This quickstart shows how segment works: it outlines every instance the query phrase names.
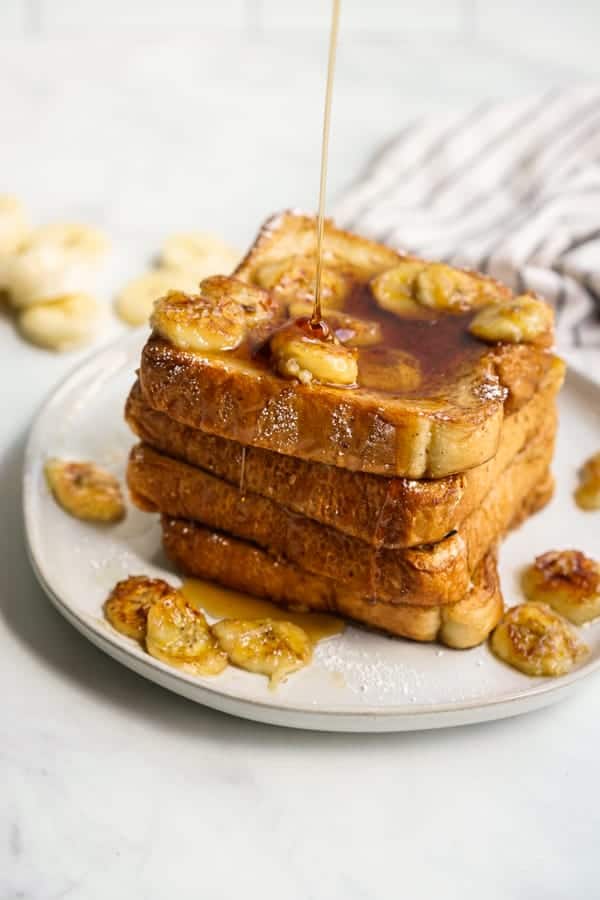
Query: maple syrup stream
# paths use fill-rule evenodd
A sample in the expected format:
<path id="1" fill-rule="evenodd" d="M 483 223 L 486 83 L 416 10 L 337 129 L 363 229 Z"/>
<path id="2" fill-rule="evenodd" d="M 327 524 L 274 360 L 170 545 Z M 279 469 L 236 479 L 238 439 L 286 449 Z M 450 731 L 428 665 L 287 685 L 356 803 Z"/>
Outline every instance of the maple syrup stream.
<path id="1" fill-rule="evenodd" d="M 316 329 L 321 327 L 322 320 L 321 297 L 321 285 L 324 229 L 329 140 L 333 85 L 339 24 L 340 4 L 341 0 L 332 0 L 332 16 L 329 45 L 328 64 L 323 125 L 321 159 L 321 166 L 317 225 L 316 272 L 314 306 L 310 323 L 312 327 Z"/>

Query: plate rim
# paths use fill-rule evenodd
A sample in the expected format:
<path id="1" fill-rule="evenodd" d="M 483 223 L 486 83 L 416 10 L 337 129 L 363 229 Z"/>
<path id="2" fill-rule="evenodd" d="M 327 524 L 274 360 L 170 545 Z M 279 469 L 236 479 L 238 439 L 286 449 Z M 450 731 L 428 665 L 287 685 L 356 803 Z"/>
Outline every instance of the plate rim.
<path id="1" fill-rule="evenodd" d="M 100 359 L 107 353 L 129 353 L 148 330 L 140 328 L 102 346 L 72 367 L 48 392 L 37 409 L 28 433 L 23 460 L 22 499 L 27 555 L 38 582 L 56 609 L 76 630 L 109 656 L 150 681 L 201 704 L 247 719 L 285 726 L 324 731 L 394 731 L 446 727 L 508 717 L 536 709 L 559 700 L 577 684 L 600 669 L 600 656 L 557 680 L 548 679 L 523 690 L 516 689 L 496 698 L 485 700 L 481 698 L 445 703 L 381 707 L 364 706 L 351 710 L 333 705 L 323 709 L 313 709 L 295 701 L 285 704 L 243 697 L 195 679 L 152 658 L 142 658 L 131 648 L 97 628 L 75 607 L 62 598 L 45 571 L 36 549 L 35 502 L 35 471 L 39 458 L 37 447 L 53 408 L 61 399 L 64 392 L 72 390 L 76 382 L 95 370 Z M 577 367 L 568 366 L 567 378 L 583 383 L 586 389 L 600 392 L 600 383 Z M 381 727 L 360 727 L 379 722 Z"/>

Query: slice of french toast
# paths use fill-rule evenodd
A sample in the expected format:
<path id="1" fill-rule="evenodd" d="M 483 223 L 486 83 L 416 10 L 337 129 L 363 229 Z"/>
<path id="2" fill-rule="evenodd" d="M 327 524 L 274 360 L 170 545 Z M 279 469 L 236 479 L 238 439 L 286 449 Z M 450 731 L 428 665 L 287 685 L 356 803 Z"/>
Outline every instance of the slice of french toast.
<path id="1" fill-rule="evenodd" d="M 489 549 L 496 544 L 513 522 L 529 510 L 529 497 L 548 472 L 553 450 L 555 422 L 554 416 L 536 438 L 523 449 L 492 487 L 482 504 L 465 519 L 460 528 L 437 543 L 402 549 L 377 548 L 291 511 L 269 499 L 248 491 L 242 495 L 237 487 L 202 470 L 165 456 L 143 444 L 132 449 L 127 471 L 127 481 L 134 502 L 144 510 L 157 511 L 174 518 L 198 522 L 212 530 L 223 531 L 261 547 L 273 556 L 282 558 L 308 571 L 343 583 L 366 598 L 422 606 L 436 606 L 457 602 L 466 592 L 472 572 Z"/>
<path id="2" fill-rule="evenodd" d="M 434 480 L 416 480 L 378 476 L 307 461 L 255 447 L 244 447 L 238 443 L 184 425 L 153 409 L 145 401 L 137 382 L 131 390 L 126 407 L 126 420 L 142 441 L 165 455 L 204 469 L 232 484 L 275 501 L 286 508 L 372 545 L 396 548 L 436 542 L 458 527 L 481 502 L 497 479 L 521 449 L 544 428 L 547 421 L 553 417 L 555 398 L 564 378 L 564 364 L 556 357 L 554 363 L 542 380 L 539 391 L 517 411 L 505 417 L 498 451 L 492 460 L 465 472 Z"/>
<path id="3" fill-rule="evenodd" d="M 269 599 L 284 607 L 319 612 L 332 612 L 356 622 L 392 635 L 424 642 L 439 641 L 453 648 L 464 649 L 483 642 L 502 617 L 503 601 L 498 578 L 495 550 L 491 550 L 477 567 L 465 595 L 459 602 L 439 607 L 418 607 L 365 599 L 361 593 L 331 579 L 313 574 L 285 560 L 276 558 L 249 542 L 182 520 L 163 517 L 163 543 L 167 554 L 179 569 L 188 574 L 219 583 L 226 587 Z"/>
<path id="4" fill-rule="evenodd" d="M 174 292 L 157 302 L 152 319 L 153 332 L 143 351 L 139 379 L 146 403 L 179 423 L 250 446 L 339 467 L 382 475 L 437 479 L 482 464 L 496 454 L 505 413 L 516 411 L 532 397 L 554 364 L 552 315 L 549 307 L 530 295 L 515 298 L 507 288 L 484 276 L 401 255 L 390 249 L 326 224 L 322 292 L 325 325 L 313 326 L 309 319 L 315 279 L 316 230 L 314 218 L 287 213 L 267 223 L 233 277 L 207 279 L 193 297 Z"/>

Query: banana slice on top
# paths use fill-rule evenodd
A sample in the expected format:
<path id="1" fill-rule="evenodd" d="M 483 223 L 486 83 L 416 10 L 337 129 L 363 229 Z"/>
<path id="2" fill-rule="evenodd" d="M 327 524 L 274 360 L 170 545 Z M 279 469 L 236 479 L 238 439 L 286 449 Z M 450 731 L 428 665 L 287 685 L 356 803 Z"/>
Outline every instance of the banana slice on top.
<path id="1" fill-rule="evenodd" d="M 293 256 L 263 264 L 254 275 L 257 284 L 270 291 L 279 299 L 286 301 L 314 301 L 316 285 L 316 261 L 313 257 Z M 321 272 L 321 296 L 322 306 L 331 310 L 343 308 L 344 302 L 350 291 L 354 280 L 351 273 L 344 273 L 336 269 L 324 265 Z"/>
<path id="2" fill-rule="evenodd" d="M 267 292 L 234 278 L 222 276 L 217 276 L 201 282 L 198 292 L 190 295 L 178 292 L 171 292 L 156 302 L 151 318 L 151 325 L 160 334 L 180 349 L 208 353 L 236 349 L 246 336 L 248 329 L 269 319 L 274 315 L 276 308 Z"/>
<path id="3" fill-rule="evenodd" d="M 551 551 L 536 557 L 534 563 L 525 570 L 522 580 L 524 592 L 528 600 L 545 603 L 575 624 L 580 625 L 595 618 L 600 615 L 600 564 L 579 551 L 568 550 L 566 551 Z"/>
<path id="4" fill-rule="evenodd" d="M 490 279 L 441 263 L 432 263 L 406 258 L 393 268 L 372 279 L 370 286 L 376 301 L 381 308 L 400 316 L 413 317 L 422 317 L 424 309 L 435 311 L 461 313 L 489 302 L 506 293 L 504 289 Z"/>
<path id="5" fill-rule="evenodd" d="M 582 468 L 580 474 L 580 483 L 575 493 L 575 500 L 580 508 L 589 511 L 600 510 L 600 452 L 589 458 Z"/>
<path id="6" fill-rule="evenodd" d="M 245 620 L 224 619 L 213 625 L 212 630 L 222 648 L 233 665 L 251 672 L 267 675 L 270 679 L 270 685 L 274 687 L 292 673 L 307 665 L 312 657 L 312 644 L 306 632 L 298 626 L 289 622 L 271 619 Z"/>
<path id="7" fill-rule="evenodd" d="M 469 331 L 476 337 L 489 342 L 501 341 L 511 343 L 536 342 L 543 338 L 551 339 L 554 317 L 551 306 L 531 295 L 525 294 L 508 301 L 487 305 L 478 311 L 469 325 Z"/>
<path id="8" fill-rule="evenodd" d="M 18 321 L 19 327 L 24 337 L 33 343 L 44 348 L 61 352 L 68 351 L 89 343 L 95 336 L 101 315 L 101 308 L 97 301 L 88 294 L 76 293 L 56 297 L 48 301 L 21 310 Z"/>
<path id="9" fill-rule="evenodd" d="M 334 386 L 351 387 L 356 385 L 358 373 L 358 360 L 357 351 L 343 345 L 333 336 L 323 336 L 315 331 L 315 337 L 311 337 L 311 327 L 308 318 L 286 324 L 270 338 L 270 349 L 274 364 L 279 373 L 288 378 L 295 378 L 303 384 L 309 384 L 313 381 Z"/>
<path id="10" fill-rule="evenodd" d="M 167 598 L 172 598 L 179 592 L 164 580 L 145 576 L 130 576 L 115 585 L 104 604 L 104 613 L 106 618 L 117 631 L 138 641 L 143 641 L 146 634 L 148 613 L 151 607 L 160 600 Z"/>
<path id="11" fill-rule="evenodd" d="M 104 523 L 114 523 L 124 518 L 126 510 L 120 486 L 116 477 L 94 463 L 73 461 L 51 458 L 46 463 L 44 469 L 48 485 L 56 500 L 63 509 L 80 520 Z"/>
<path id="12" fill-rule="evenodd" d="M 205 269 L 200 277 L 204 277 L 220 272 L 227 272 L 234 269 L 240 260 L 240 254 L 220 238 L 214 235 L 200 232 L 186 232 L 172 235 L 165 240 L 160 255 L 160 265 L 169 268 L 178 268 L 194 271 Z"/>
<path id="13" fill-rule="evenodd" d="M 197 290 L 199 279 L 193 274 L 179 270 L 156 269 L 148 272 L 134 279 L 125 286 L 117 297 L 115 304 L 115 310 L 118 316 L 129 325 L 136 326 L 148 323 L 153 310 L 155 301 L 162 297 L 169 291 L 177 291 L 192 292 Z"/>
<path id="14" fill-rule="evenodd" d="M 220 648 L 202 612 L 188 605 L 180 591 L 171 594 L 166 594 L 151 605 L 147 616 L 146 647 L 149 653 L 156 658 L 189 674 L 196 675 L 217 675 L 227 666 L 227 655 Z"/>
<path id="15" fill-rule="evenodd" d="M 0 257 L 17 252 L 30 233 L 30 228 L 27 216 L 23 205 L 16 197 L 9 195 L 0 195 Z"/>
<path id="16" fill-rule="evenodd" d="M 567 673 L 589 653 L 588 648 L 573 630 L 567 621 L 543 603 L 529 602 L 510 608 L 491 636 L 490 645 L 493 652 L 506 663 L 531 676 L 559 676 Z"/>

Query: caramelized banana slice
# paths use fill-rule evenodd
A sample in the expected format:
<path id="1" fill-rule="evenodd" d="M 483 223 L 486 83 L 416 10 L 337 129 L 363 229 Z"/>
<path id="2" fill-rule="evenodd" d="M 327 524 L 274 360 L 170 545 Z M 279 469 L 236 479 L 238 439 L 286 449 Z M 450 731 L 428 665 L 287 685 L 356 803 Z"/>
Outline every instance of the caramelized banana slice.
<path id="1" fill-rule="evenodd" d="M 546 603 L 575 624 L 580 625 L 600 615 L 600 564 L 579 551 L 570 550 L 566 551 L 551 551 L 537 557 L 532 565 L 525 570 L 522 581 L 524 592 L 528 600 Z"/>
<path id="2" fill-rule="evenodd" d="M 303 385 L 315 381 L 330 385 L 347 387 L 356 385 L 358 370 L 357 351 L 344 346 L 335 338 L 330 337 L 326 339 L 312 338 L 307 332 L 309 325 L 306 320 L 299 320 L 300 324 L 293 322 L 276 332 L 270 340 L 270 347 L 273 360 L 278 371 L 287 378 L 297 378 Z"/>
<path id="3" fill-rule="evenodd" d="M 566 621 L 545 604 L 529 602 L 508 610 L 500 623 L 493 632 L 490 643 L 492 651 L 503 661 L 525 673 L 532 676 L 559 676 L 567 673 L 589 653 L 588 649 Z"/>
<path id="4" fill-rule="evenodd" d="M 431 309 L 455 312 L 464 312 L 491 300 L 497 297 L 497 290 L 492 287 L 493 283 L 480 276 L 458 269 L 442 263 L 432 263 L 425 266 L 417 275 L 415 282 L 415 296 L 419 303 Z"/>
<path id="5" fill-rule="evenodd" d="M 418 317 L 422 315 L 422 308 L 415 298 L 415 288 L 417 276 L 422 272 L 426 265 L 423 261 L 409 260 L 403 260 L 399 265 L 383 273 L 371 280 L 370 285 L 372 293 L 378 305 L 384 310 L 401 316 Z"/>
<path id="6" fill-rule="evenodd" d="M 583 467 L 580 473 L 580 484 L 575 493 L 575 500 L 580 508 L 589 511 L 600 510 L 600 452 L 590 458 Z"/>
<path id="7" fill-rule="evenodd" d="M 131 576 L 126 579 L 119 581 L 112 590 L 104 604 L 104 613 L 106 618 L 117 631 L 138 641 L 145 639 L 148 613 L 151 607 L 160 600 L 167 598 L 172 598 L 178 593 L 176 589 L 163 580 L 144 576 Z"/>
<path id="8" fill-rule="evenodd" d="M 120 318 L 129 325 L 136 326 L 148 323 L 156 300 L 163 296 L 169 291 L 193 292 L 198 287 L 198 279 L 195 274 L 176 270 L 156 269 L 143 274 L 129 282 L 118 295 L 115 304 L 115 311 Z"/>
<path id="9" fill-rule="evenodd" d="M 55 297 L 53 300 L 31 306 L 22 310 L 18 320 L 20 329 L 25 338 L 39 346 L 60 352 L 68 351 L 89 343 L 95 336 L 100 315 L 100 307 L 96 300 L 88 294 L 79 293 Z"/>
<path id="10" fill-rule="evenodd" d="M 219 647 L 202 613 L 188 605 L 180 592 L 176 591 L 173 595 L 168 594 L 157 599 L 150 607 L 147 617 L 146 648 L 151 655 L 160 660 L 193 675 L 217 675 L 227 666 L 227 656 Z"/>
<path id="11" fill-rule="evenodd" d="M 307 665 L 312 658 L 312 645 L 305 631 L 298 626 L 289 622 L 269 619 L 255 620 L 243 620 L 225 619 L 212 626 L 213 633 L 232 664 L 240 668 L 256 673 L 264 674 L 270 677 L 270 684 L 274 687 L 292 673 Z"/>
<path id="12" fill-rule="evenodd" d="M 9 195 L 0 195 L 0 257 L 17 252 L 29 234 L 29 226 L 27 216 L 23 205 L 16 197 Z"/>
<path id="13" fill-rule="evenodd" d="M 478 312 L 470 323 L 469 330 L 474 336 L 489 342 L 503 341 L 511 343 L 534 342 L 543 337 L 550 336 L 553 325 L 553 311 L 547 304 L 528 294 L 524 294 L 506 302 L 494 303 L 484 307 Z"/>
<path id="14" fill-rule="evenodd" d="M 203 296 L 217 304 L 231 300 L 239 303 L 243 310 L 245 323 L 249 328 L 273 319 L 277 312 L 277 307 L 268 292 L 233 277 L 216 275 L 202 281 L 200 285 L 200 291 Z"/>
<path id="15" fill-rule="evenodd" d="M 220 271 L 228 271 L 234 268 L 240 259 L 240 254 L 234 250 L 224 241 L 215 235 L 198 232 L 189 232 L 173 234 L 164 241 L 160 256 L 160 263 L 162 267 L 184 269 L 188 271 L 197 271 L 201 268 L 205 269 L 204 276 Z M 210 269 L 205 267 L 209 260 L 212 264 L 218 260 L 219 267 Z"/>
<path id="16" fill-rule="evenodd" d="M 68 461 L 54 458 L 47 461 L 44 468 L 47 482 L 56 500 L 63 509 L 81 520 L 106 523 L 118 522 L 125 517 L 125 505 L 118 480 L 113 475 L 91 462 Z"/>
<path id="17" fill-rule="evenodd" d="M 315 296 L 316 274 L 316 260 L 312 257 L 294 256 L 265 264 L 259 268 L 255 276 L 256 282 L 262 287 L 272 292 L 277 298 L 287 301 L 313 301 Z M 324 265 L 321 274 L 321 300 L 324 308 L 341 309 L 351 289 L 353 280 L 350 273 L 346 274 Z"/>
<path id="18" fill-rule="evenodd" d="M 358 318 L 323 306 L 322 310 L 327 323 L 333 330 L 337 339 L 343 344 L 350 347 L 367 347 L 380 343 L 382 339 L 381 325 L 377 322 Z M 311 316 L 313 311 L 313 303 L 309 301 L 294 301 L 288 305 L 288 315 L 294 319 Z"/>
<path id="19" fill-rule="evenodd" d="M 362 351 L 359 360 L 359 367 L 358 382 L 361 387 L 379 391 L 403 393 L 412 391 L 417 389 L 421 382 L 421 375 L 419 363 L 413 356 L 401 350 L 382 346 Z"/>
<path id="20" fill-rule="evenodd" d="M 228 300 L 216 302 L 199 294 L 190 295 L 179 292 L 169 292 L 166 296 L 156 301 L 150 321 L 152 326 L 160 335 L 169 340 L 177 347 L 183 350 L 213 352 L 232 350 L 239 346 L 245 335 L 245 317 L 243 308 L 236 301 Z"/>
<path id="21" fill-rule="evenodd" d="M 436 311 L 461 313 L 497 299 L 499 293 L 504 294 L 506 290 L 490 279 L 441 263 L 427 263 L 422 261 L 406 259 L 394 268 L 383 273 L 371 281 L 371 290 L 380 307 L 401 316 L 416 317 L 422 316 L 424 308 Z"/>

